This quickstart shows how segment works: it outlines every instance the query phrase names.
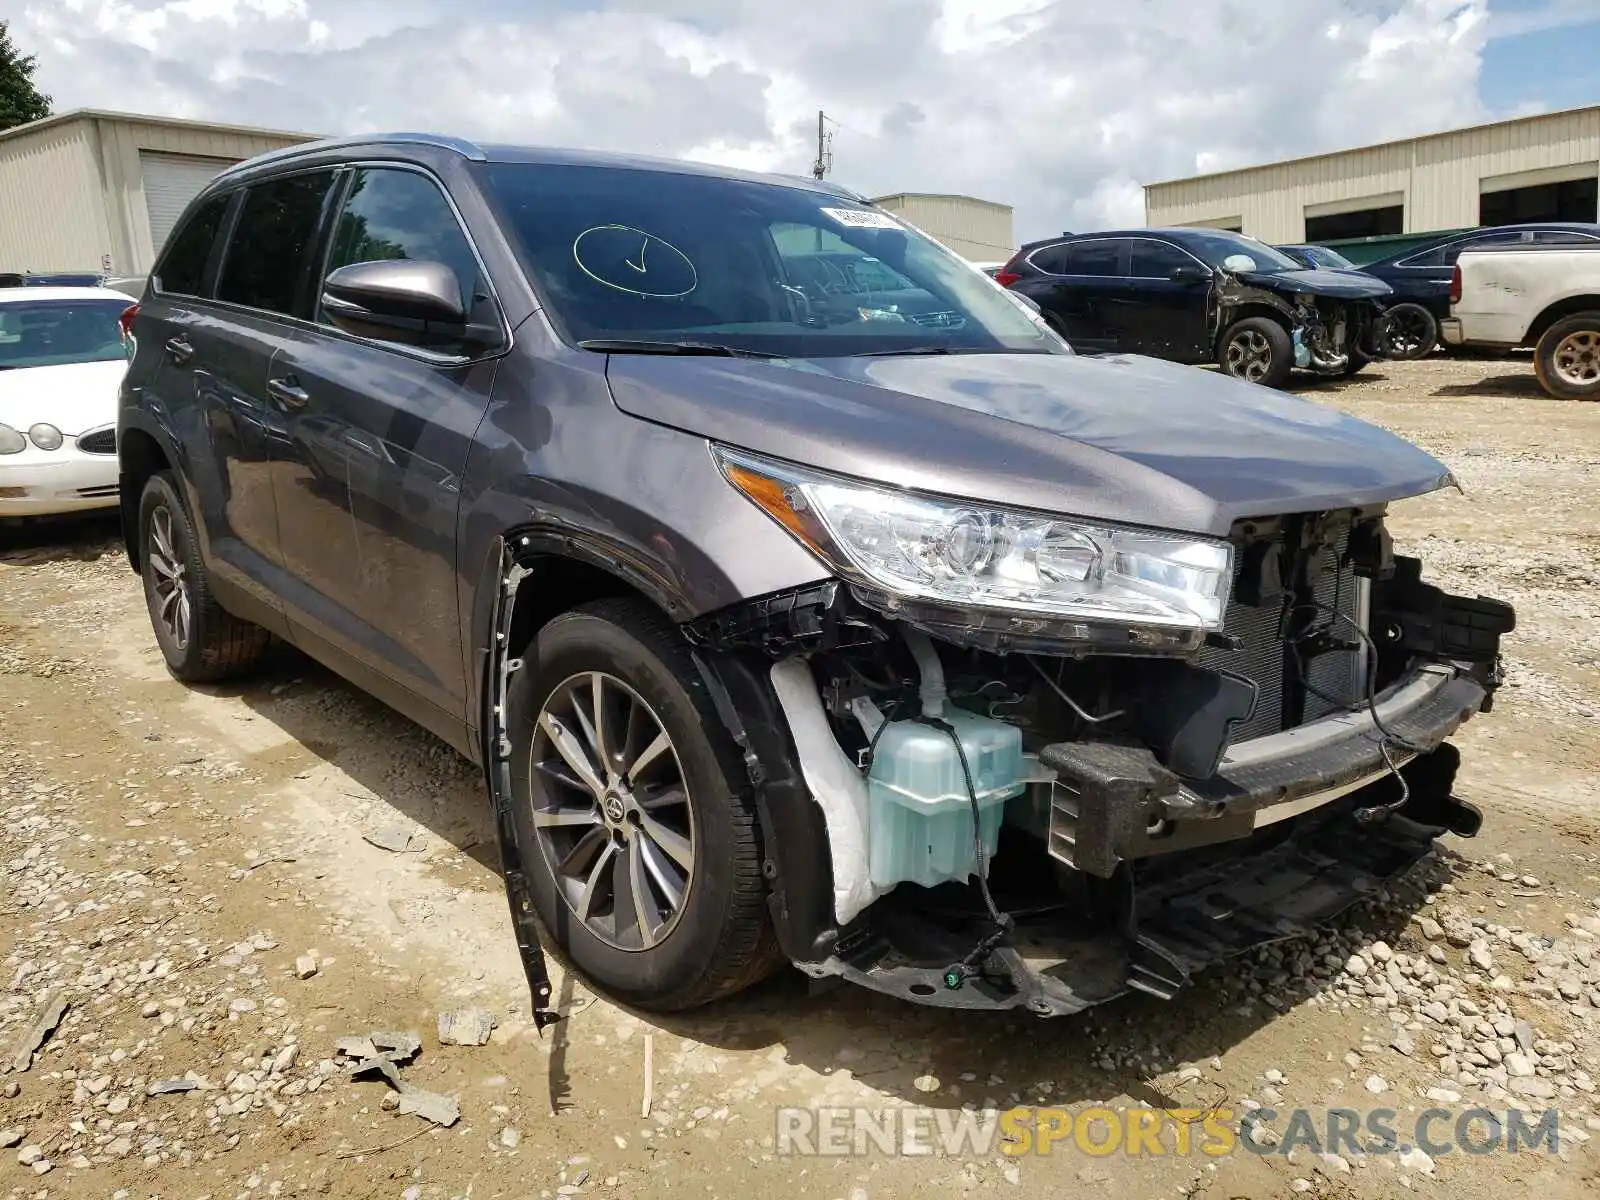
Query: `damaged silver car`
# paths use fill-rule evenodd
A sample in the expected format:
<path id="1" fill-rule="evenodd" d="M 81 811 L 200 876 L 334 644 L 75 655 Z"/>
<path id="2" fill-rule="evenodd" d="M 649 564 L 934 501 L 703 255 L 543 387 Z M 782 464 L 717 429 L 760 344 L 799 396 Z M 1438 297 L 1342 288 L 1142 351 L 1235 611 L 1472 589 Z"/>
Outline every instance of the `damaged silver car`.
<path id="1" fill-rule="evenodd" d="M 611 995 L 649 1010 L 687 1009 L 745 988 L 784 964 L 927 1004 L 1064 1015 L 1133 989 L 1170 997 L 1206 963 L 1313 927 L 1417 860 L 1441 834 L 1473 835 L 1480 815 L 1453 795 L 1456 727 L 1491 704 L 1512 612 L 1504 603 L 1444 594 L 1390 544 L 1386 505 L 1453 484 L 1444 465 L 1395 436 L 1315 404 L 1146 357 L 1084 358 L 992 280 L 890 214 L 837 186 L 668 161 L 496 146 L 410 133 L 298 145 L 221 172 L 180 221 L 133 319 L 137 350 L 122 391 L 118 447 L 129 560 L 143 574 L 155 641 L 178 679 L 211 681 L 249 669 L 274 636 L 292 642 L 482 763 L 496 814 L 507 892 L 539 1022 L 555 1019 L 545 944 Z"/>

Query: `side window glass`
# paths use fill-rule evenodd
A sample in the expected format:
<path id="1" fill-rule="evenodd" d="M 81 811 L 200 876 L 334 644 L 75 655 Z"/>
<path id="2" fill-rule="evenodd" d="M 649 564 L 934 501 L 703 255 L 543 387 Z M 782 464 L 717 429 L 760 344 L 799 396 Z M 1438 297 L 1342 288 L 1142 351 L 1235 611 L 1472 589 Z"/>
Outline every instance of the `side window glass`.
<path id="1" fill-rule="evenodd" d="M 156 289 L 164 293 L 196 296 L 201 295 L 206 267 L 233 195 L 229 193 L 214 197 L 199 207 L 169 239 L 166 251 L 155 274 Z"/>
<path id="2" fill-rule="evenodd" d="M 1192 258 L 1182 251 L 1166 243 L 1148 239 L 1134 239 L 1131 243 L 1131 265 L 1128 274 L 1133 277 L 1167 279 L 1177 267 L 1197 265 Z"/>
<path id="3" fill-rule="evenodd" d="M 1461 254 L 1468 250 L 1492 245 L 1518 242 L 1522 240 L 1522 235 L 1519 231 L 1476 238 L 1454 244 L 1445 250 L 1444 265 L 1455 265 Z"/>
<path id="4" fill-rule="evenodd" d="M 1068 251 L 1062 273 L 1079 276 L 1100 277 L 1112 277 L 1120 274 L 1120 262 L 1123 244 L 1115 239 L 1074 243 L 1064 248 Z"/>
<path id="5" fill-rule="evenodd" d="M 311 267 L 324 204 L 335 175 L 330 171 L 274 179 L 248 188 L 217 284 L 217 298 L 270 312 L 289 315 L 303 315 L 296 311 L 301 284 Z"/>
<path id="6" fill-rule="evenodd" d="M 1045 247 L 1036 251 L 1029 257 L 1029 261 L 1040 270 L 1054 274 L 1066 274 L 1066 263 L 1068 259 L 1068 252 L 1071 248 L 1071 244 Z"/>
<path id="7" fill-rule="evenodd" d="M 1592 245 L 1597 240 L 1594 236 L 1575 231 L 1558 230 L 1536 231 L 1532 236 L 1533 243 L 1539 245 Z"/>
<path id="8" fill-rule="evenodd" d="M 326 271 L 356 263 L 400 259 L 441 263 L 453 271 L 460 287 L 463 309 L 470 314 L 483 287 L 471 247 L 444 195 L 432 180 L 414 171 L 377 168 L 356 171 L 336 224 Z"/>

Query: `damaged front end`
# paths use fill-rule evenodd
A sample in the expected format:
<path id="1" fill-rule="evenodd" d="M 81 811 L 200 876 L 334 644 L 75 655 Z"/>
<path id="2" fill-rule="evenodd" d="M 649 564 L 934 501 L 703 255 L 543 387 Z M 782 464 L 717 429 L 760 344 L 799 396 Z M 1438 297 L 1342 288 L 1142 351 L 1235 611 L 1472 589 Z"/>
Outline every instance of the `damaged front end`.
<path id="1" fill-rule="evenodd" d="M 1340 282 L 1311 289 L 1304 277 L 1326 274 L 1319 272 L 1293 273 L 1278 277 L 1270 275 L 1244 276 L 1222 272 L 1219 288 L 1219 330 L 1228 329 L 1237 318 L 1264 307 L 1280 314 L 1291 333 L 1295 368 L 1336 377 L 1351 373 L 1365 362 L 1385 357 L 1384 319 L 1381 298 L 1392 290 L 1380 281 Z"/>
<path id="2" fill-rule="evenodd" d="M 1441 833 L 1475 834 L 1480 814 L 1451 794 L 1459 755 L 1446 739 L 1474 713 L 1487 710 L 1500 680 L 1499 638 L 1515 624 L 1509 605 L 1448 595 L 1422 582 L 1418 560 L 1393 556 L 1381 505 L 1235 522 L 1212 621 L 1161 620 L 1159 598 L 1204 588 L 1205 555 L 1129 537 L 1074 549 L 1071 537 L 1053 547 L 1055 571 L 1139 575 L 1151 600 L 1144 622 L 1114 620 L 1110 604 L 1086 617 L 908 597 L 847 566 L 833 581 L 720 610 L 685 626 L 707 685 L 745 757 L 761 811 L 772 914 L 785 953 L 813 979 L 840 978 L 924 1004 L 1068 1014 L 1134 989 L 1169 998 L 1206 964 L 1320 924 L 1417 861 Z M 829 517 L 827 536 L 870 540 L 890 526 L 843 530 L 815 488 L 761 475 L 735 457 L 724 465 L 730 479 L 804 541 L 812 518 Z M 971 559 L 982 513 L 949 547 Z M 1026 526 L 991 526 L 1005 540 L 1035 536 Z M 1018 553 L 991 540 L 985 554 Z"/>

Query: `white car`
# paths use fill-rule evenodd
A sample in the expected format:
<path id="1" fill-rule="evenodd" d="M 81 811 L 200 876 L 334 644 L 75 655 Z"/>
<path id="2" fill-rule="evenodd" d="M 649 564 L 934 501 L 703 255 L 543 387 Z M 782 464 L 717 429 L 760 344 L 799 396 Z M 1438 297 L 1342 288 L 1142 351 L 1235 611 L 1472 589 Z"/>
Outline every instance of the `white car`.
<path id="1" fill-rule="evenodd" d="M 30 287 L 0 289 L 0 517 L 28 517 L 116 506 L 118 502 L 118 462 L 116 454 L 116 424 L 119 386 L 129 363 L 122 316 L 133 306 L 128 295 L 99 287 Z"/>

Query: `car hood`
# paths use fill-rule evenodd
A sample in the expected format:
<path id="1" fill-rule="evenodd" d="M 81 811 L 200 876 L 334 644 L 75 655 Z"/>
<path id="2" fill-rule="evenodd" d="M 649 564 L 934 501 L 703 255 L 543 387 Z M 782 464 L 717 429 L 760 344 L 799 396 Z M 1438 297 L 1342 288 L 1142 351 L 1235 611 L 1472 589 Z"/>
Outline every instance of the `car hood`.
<path id="1" fill-rule="evenodd" d="M 1393 294 L 1390 285 L 1365 273 L 1347 270 L 1308 269 L 1282 272 L 1233 272 L 1235 278 L 1251 285 L 1282 293 L 1306 293 L 1338 299 L 1375 299 Z"/>
<path id="2" fill-rule="evenodd" d="M 923 491 L 1138 525 L 1225 535 L 1236 519 L 1370 504 L 1431 491 L 1453 482 L 1445 466 L 1417 447 L 1379 428 L 1310 401 L 1206 371 L 1143 357 L 1007 353 L 766 361 L 614 355 L 607 367 L 611 390 L 622 411 L 730 445 L 842 474 Z"/>
<path id="3" fill-rule="evenodd" d="M 54 425 L 69 437 L 116 423 L 120 381 L 128 368 L 125 360 L 109 361 L 0 370 L 0 422 L 23 432 L 40 421 Z"/>

